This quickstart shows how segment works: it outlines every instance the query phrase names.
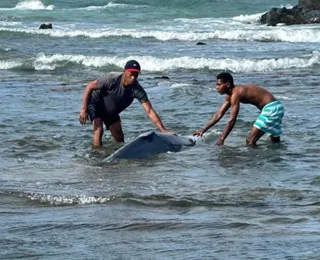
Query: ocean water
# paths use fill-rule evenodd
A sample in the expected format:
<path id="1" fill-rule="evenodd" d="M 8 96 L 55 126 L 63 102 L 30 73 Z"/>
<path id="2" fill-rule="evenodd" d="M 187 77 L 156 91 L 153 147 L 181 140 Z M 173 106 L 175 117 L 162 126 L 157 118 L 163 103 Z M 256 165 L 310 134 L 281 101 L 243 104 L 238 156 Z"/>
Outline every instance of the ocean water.
<path id="1" fill-rule="evenodd" d="M 239 259 L 320 259 L 320 133 L 320 25 L 304 25 L 267 27 L 258 23 L 260 15 L 273 7 L 292 7 L 299 1 L 287 0 L 221 0 L 119 1 L 1 0 L 0 5 L 0 96 L 0 259 Z M 252 105 L 242 105 L 236 126 L 222 147 L 216 147 L 215 142 L 225 126 L 227 116 L 207 133 L 204 141 L 191 148 L 146 159 L 108 163 L 104 159 L 118 148 L 108 133 L 104 133 L 104 148 L 95 152 L 91 147 L 91 125 L 81 126 L 78 121 L 83 91 L 87 83 L 111 71 L 121 71 L 127 59 L 137 59 L 143 68 L 139 80 L 167 128 L 185 136 L 204 126 L 224 100 L 215 90 L 215 75 L 225 69 L 233 73 L 236 84 L 254 83 L 272 92 L 284 105 L 286 110 L 283 128 L 284 134 L 280 145 L 270 145 L 264 136 L 256 149 L 245 147 L 245 139 L 259 113 Z M 154 128 L 137 101 L 121 115 L 126 142 L 141 134 Z M 53 30 L 38 30 L 41 23 L 53 23 Z M 196 45 L 200 41 L 207 45 Z"/>

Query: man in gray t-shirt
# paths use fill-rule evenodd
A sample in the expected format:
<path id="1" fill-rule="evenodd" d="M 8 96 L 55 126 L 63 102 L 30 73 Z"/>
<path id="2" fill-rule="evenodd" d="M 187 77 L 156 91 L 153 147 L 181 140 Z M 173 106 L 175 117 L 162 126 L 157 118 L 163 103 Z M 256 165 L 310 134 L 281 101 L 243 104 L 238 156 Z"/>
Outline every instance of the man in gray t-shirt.
<path id="1" fill-rule="evenodd" d="M 121 74 L 110 74 L 89 83 L 84 91 L 82 108 L 80 112 L 79 121 L 83 126 L 85 123 L 88 115 L 93 125 L 93 146 L 98 147 L 102 145 L 103 123 L 105 123 L 106 127 L 111 133 L 116 142 L 124 142 L 124 137 L 119 114 L 129 106 L 130 106 L 135 97 L 142 105 L 147 115 L 160 131 L 164 133 L 174 134 L 173 132 L 169 132 L 164 126 L 160 118 L 152 106 L 145 91 L 137 80 L 139 74 L 141 70 L 139 63 L 135 60 L 131 60 L 126 63 L 124 72 Z"/>

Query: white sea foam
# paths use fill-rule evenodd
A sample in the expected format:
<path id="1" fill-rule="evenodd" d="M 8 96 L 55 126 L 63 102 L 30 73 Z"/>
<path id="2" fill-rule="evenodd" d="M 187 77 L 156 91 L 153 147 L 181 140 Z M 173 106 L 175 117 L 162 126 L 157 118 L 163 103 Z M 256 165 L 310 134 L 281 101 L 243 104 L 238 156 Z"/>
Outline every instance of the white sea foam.
<path id="1" fill-rule="evenodd" d="M 174 88 L 179 88 L 190 87 L 195 86 L 193 84 L 179 83 L 175 83 L 173 84 L 169 87 Z"/>
<path id="2" fill-rule="evenodd" d="M 39 71 L 46 70 L 54 70 L 59 66 L 56 64 L 42 64 L 40 63 L 36 62 L 32 65 L 34 65 L 34 69 Z"/>
<path id="3" fill-rule="evenodd" d="M 76 8 L 79 10 L 90 10 L 88 11 L 95 10 L 111 8 L 144 8 L 148 6 L 144 5 L 139 5 L 125 4 L 121 4 L 110 2 L 106 5 L 100 6 L 91 6 L 80 8 Z"/>
<path id="4" fill-rule="evenodd" d="M 21 22 L 17 22 L 7 21 L 0 21 L 0 26 L 15 26 L 21 24 Z"/>
<path id="5" fill-rule="evenodd" d="M 265 13 L 260 13 L 256 14 L 248 15 L 243 15 L 237 16 L 232 18 L 232 20 L 237 21 L 248 23 L 256 23 L 260 20 L 261 16 Z"/>
<path id="6" fill-rule="evenodd" d="M 69 55 L 57 54 L 49 56 L 42 53 L 37 56 L 33 61 L 33 65 L 36 70 L 53 70 L 58 67 L 62 67 L 69 63 L 78 64 L 87 67 L 91 67 L 118 66 L 120 69 L 126 61 L 132 59 L 138 60 L 143 66 L 143 70 L 156 72 L 159 71 L 166 71 L 178 69 L 199 69 L 222 70 L 229 70 L 233 72 L 263 72 L 274 71 L 283 69 L 298 68 L 306 68 L 320 64 L 320 52 L 315 51 L 307 57 L 302 57 L 270 59 L 232 59 L 228 58 L 224 59 L 202 58 L 188 57 L 189 56 L 170 58 L 158 58 L 150 56 L 131 56 L 127 57 L 109 56 L 96 56 L 74 55 Z M 0 61 L 0 69 L 11 69 L 22 65 L 20 61 Z M 179 84 L 171 87 L 180 87 Z"/>
<path id="7" fill-rule="evenodd" d="M 21 66 L 22 66 L 23 63 L 22 62 L 14 61 L 0 61 L 0 70 L 6 70 L 14 68 Z"/>
<path id="8" fill-rule="evenodd" d="M 82 195 L 76 196 L 68 196 L 58 195 L 38 194 L 30 194 L 26 196 L 31 200 L 49 204 L 57 206 L 69 205 L 76 204 L 97 204 L 106 203 L 112 200 L 114 198 L 110 197 L 98 197 Z"/>
<path id="9" fill-rule="evenodd" d="M 277 95 L 276 98 L 280 100 L 297 100 L 297 98 L 290 97 L 281 95 Z"/>
<path id="10" fill-rule="evenodd" d="M 292 27 L 273 27 L 259 26 L 259 28 L 242 30 L 216 30 L 209 32 L 197 32 L 159 31 L 150 31 L 135 29 L 123 29 L 107 28 L 87 30 L 61 30 L 57 29 L 53 30 L 38 30 L 38 28 L 30 29 L 24 29 L 0 27 L 0 31 L 17 32 L 32 34 L 40 34 L 49 35 L 53 37 L 87 37 L 92 38 L 115 37 L 125 37 L 140 38 L 151 37 L 161 41 L 177 40 L 184 41 L 201 41 L 213 39 L 233 40 L 254 41 L 270 41 L 295 42 L 303 42 L 316 43 L 320 42 L 320 31 L 317 26 L 311 27 L 312 26 Z"/>
<path id="11" fill-rule="evenodd" d="M 23 1 L 18 3 L 15 7 L 15 9 L 26 10 L 52 10 L 54 9 L 54 5 L 45 6 L 40 0 L 26 0 L 28 1 Z"/>
<path id="12" fill-rule="evenodd" d="M 288 4 L 284 5 L 281 5 L 280 8 L 283 8 L 284 7 L 288 9 L 292 9 L 294 7 L 292 5 Z"/>
<path id="13" fill-rule="evenodd" d="M 12 48 L 8 47 L 4 48 L 2 48 L 0 49 L 7 52 L 13 50 Z"/>

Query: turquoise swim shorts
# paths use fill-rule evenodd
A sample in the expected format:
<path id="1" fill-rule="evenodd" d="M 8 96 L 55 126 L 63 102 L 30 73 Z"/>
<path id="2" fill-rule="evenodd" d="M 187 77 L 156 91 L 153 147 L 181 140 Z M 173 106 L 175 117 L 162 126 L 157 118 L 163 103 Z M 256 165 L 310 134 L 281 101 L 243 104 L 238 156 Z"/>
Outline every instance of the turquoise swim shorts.
<path id="1" fill-rule="evenodd" d="M 279 137 L 282 133 L 282 119 L 284 115 L 284 108 L 280 101 L 275 101 L 270 103 L 263 107 L 262 111 L 257 120 L 255 121 L 254 126 L 255 127 L 266 133 L 275 137 Z"/>

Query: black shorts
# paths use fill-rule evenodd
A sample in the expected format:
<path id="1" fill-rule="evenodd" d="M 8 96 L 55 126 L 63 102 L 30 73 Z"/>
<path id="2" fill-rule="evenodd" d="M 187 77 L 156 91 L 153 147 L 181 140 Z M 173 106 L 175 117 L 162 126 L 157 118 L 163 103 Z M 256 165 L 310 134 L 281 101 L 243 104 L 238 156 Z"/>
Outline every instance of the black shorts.
<path id="1" fill-rule="evenodd" d="M 102 102 L 90 98 L 88 104 L 87 108 L 88 116 L 91 121 L 91 124 L 94 119 L 101 118 L 105 125 L 108 130 L 109 130 L 109 126 L 118 121 L 121 121 L 119 114 L 108 114 L 106 113 L 103 105 Z"/>

